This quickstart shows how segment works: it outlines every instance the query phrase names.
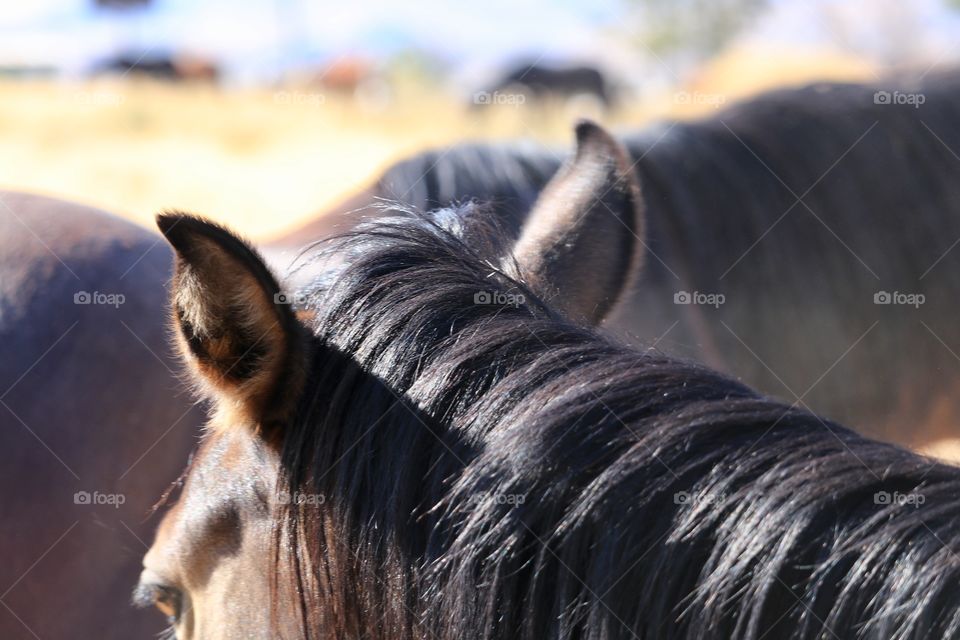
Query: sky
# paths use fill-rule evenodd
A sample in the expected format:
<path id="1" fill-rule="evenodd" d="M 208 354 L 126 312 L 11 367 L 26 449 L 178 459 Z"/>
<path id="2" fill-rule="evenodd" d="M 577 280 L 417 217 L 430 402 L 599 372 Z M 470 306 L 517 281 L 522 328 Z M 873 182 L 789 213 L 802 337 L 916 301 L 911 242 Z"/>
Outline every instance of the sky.
<path id="1" fill-rule="evenodd" d="M 378 57 L 406 49 L 422 49 L 456 62 L 463 59 L 495 58 L 532 52 L 552 52 L 558 55 L 588 46 L 593 31 L 616 22 L 623 12 L 621 1 L 485 0 L 481 3 L 444 0 L 371 0 L 351 3 L 292 0 L 156 0 L 152 8 L 142 11 L 108 12 L 95 10 L 89 0 L 32 0 L 18 4 L 4 3 L 0 9 L 0 64 L 44 64 L 78 70 L 95 58 L 120 50 L 162 52 L 177 48 L 222 59 L 242 67 L 255 68 L 324 59 L 352 52 Z"/>
<path id="2" fill-rule="evenodd" d="M 621 54 L 609 36 L 611 30 L 621 30 L 632 0 L 369 0 L 346 2 L 291 0 L 156 0 L 149 10 L 98 12 L 90 0 L 30 0 L 0 4 L 0 65 L 43 65 L 79 75 L 97 60 L 122 51 L 150 55 L 182 50 L 217 59 L 235 76 L 266 77 L 280 69 L 319 63 L 350 53 L 381 58 L 409 48 L 429 52 L 454 65 L 490 65 L 512 59 L 544 56 L 548 59 L 587 59 Z M 836 45 L 858 48 L 870 54 L 895 57 L 899 48 L 930 49 L 930 56 L 949 55 L 960 34 L 960 12 L 947 10 L 941 0 L 771 0 L 771 8 L 744 38 L 799 46 Z"/>

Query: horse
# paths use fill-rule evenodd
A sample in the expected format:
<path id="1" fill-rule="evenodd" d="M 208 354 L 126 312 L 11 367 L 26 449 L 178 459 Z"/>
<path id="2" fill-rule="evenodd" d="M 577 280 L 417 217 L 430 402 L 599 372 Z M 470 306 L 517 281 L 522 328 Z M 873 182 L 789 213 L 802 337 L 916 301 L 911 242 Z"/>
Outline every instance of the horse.
<path id="1" fill-rule="evenodd" d="M 951 319 L 960 294 L 960 253 L 955 250 L 960 231 L 960 131 L 953 125 L 959 117 L 960 73 L 930 74 L 920 83 L 894 79 L 876 85 L 824 83 L 766 93 L 699 120 L 662 122 L 622 137 L 643 190 L 647 234 L 642 242 L 621 226 L 609 241 L 647 255 L 642 271 L 608 318 L 587 317 L 637 344 L 652 343 L 671 354 L 698 359 L 786 401 L 797 402 L 866 434 L 918 448 L 957 434 L 960 330 Z M 416 154 L 390 167 L 371 185 L 334 211 L 351 213 L 325 216 L 277 241 L 289 245 L 351 227 L 363 216 L 377 215 L 368 206 L 380 197 L 425 210 L 471 200 L 496 203 L 495 212 L 507 230 L 519 234 L 531 204 L 563 163 L 563 151 L 530 143 L 466 143 Z M 588 256 L 577 284 L 568 283 L 558 293 L 589 284 L 596 266 Z"/>
<path id="2" fill-rule="evenodd" d="M 533 255 L 524 238 L 477 250 L 473 215 L 387 218 L 360 227 L 318 251 L 338 264 L 332 277 L 316 283 L 296 310 L 255 248 L 217 224 L 179 212 L 158 216 L 158 225 L 176 253 L 171 316 L 181 355 L 212 415 L 175 503 L 163 518 L 134 594 L 137 604 L 160 608 L 178 638 L 278 637 L 469 640 L 565 638 L 960 638 L 960 560 L 952 550 L 960 541 L 960 470 L 886 443 L 872 441 L 807 411 L 772 400 L 705 366 L 630 347 L 574 321 L 543 299 L 553 295 L 552 274 L 577 258 L 563 251 L 566 223 L 602 208 L 624 220 L 635 219 L 641 195 L 625 151 L 599 127 L 580 126 L 580 153 L 536 205 L 557 244 Z"/>
<path id="3" fill-rule="evenodd" d="M 604 108 L 609 109 L 613 106 L 615 96 L 609 82 L 603 73 L 597 68 L 588 66 L 552 67 L 534 63 L 521 65 L 507 71 L 492 85 L 474 95 L 473 107 L 477 108 L 499 103 L 497 95 L 521 92 L 538 101 L 561 98 L 568 99 L 580 96 L 589 96 L 597 100 Z"/>
<path id="4" fill-rule="evenodd" d="M 169 56 L 167 55 L 146 57 L 141 54 L 113 56 L 98 64 L 93 71 L 93 75 L 113 75 L 141 77 L 168 82 L 189 82 L 214 84 L 220 79 L 221 71 L 216 62 L 200 57 L 180 55 Z"/>
<path id="5" fill-rule="evenodd" d="M 90 637 L 123 639 L 156 633 L 162 626 L 122 606 L 129 598 L 129 584 L 139 573 L 139 559 L 155 523 L 145 516 L 195 447 L 195 430 L 203 415 L 176 375 L 177 363 L 161 320 L 166 312 L 165 286 L 170 276 L 171 251 L 158 235 L 94 208 L 33 195 L 0 191 L 0 422 L 4 436 L 0 456 L 0 478 L 4 487 L 0 504 L 0 546 L 5 552 L 0 574 L 0 637 L 11 639 Z"/>

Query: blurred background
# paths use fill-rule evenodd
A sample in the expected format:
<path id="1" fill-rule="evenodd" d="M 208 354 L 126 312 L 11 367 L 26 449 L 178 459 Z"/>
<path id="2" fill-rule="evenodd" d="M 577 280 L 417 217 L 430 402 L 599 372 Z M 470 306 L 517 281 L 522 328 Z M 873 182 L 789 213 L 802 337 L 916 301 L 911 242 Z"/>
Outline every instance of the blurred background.
<path id="1" fill-rule="evenodd" d="M 960 0 L 491 0 L 476 2 L 376 0 L 353 4 L 297 0 L 32 0 L 0 7 L 0 188 L 27 190 L 92 204 L 148 224 L 158 209 L 179 208 L 209 215 L 263 239 L 301 223 L 365 184 L 391 161 L 422 149 L 468 139 L 531 138 L 569 146 L 573 118 L 588 115 L 620 130 L 635 129 L 658 118 L 696 118 L 764 89 L 823 80 L 871 81 L 895 69 L 923 76 L 960 58 Z"/>

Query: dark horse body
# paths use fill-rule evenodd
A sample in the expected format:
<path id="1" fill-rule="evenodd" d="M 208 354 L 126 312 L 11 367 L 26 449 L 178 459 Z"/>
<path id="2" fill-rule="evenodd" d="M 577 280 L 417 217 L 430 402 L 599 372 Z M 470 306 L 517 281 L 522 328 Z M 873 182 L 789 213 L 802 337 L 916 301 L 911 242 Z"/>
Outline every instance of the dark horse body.
<path id="1" fill-rule="evenodd" d="M 123 607 L 153 522 L 145 522 L 148 512 L 192 449 L 200 415 L 172 372 L 175 367 L 162 321 L 166 306 L 165 283 L 169 277 L 170 250 L 155 234 L 96 209 L 41 197 L 0 191 L 0 422 L 3 438 L 0 450 L 0 551 L 0 638 L 146 638 L 161 626 Z M 125 296 L 117 306 L 93 294 Z"/>
<path id="2" fill-rule="evenodd" d="M 611 86 L 601 71 L 593 67 L 551 67 L 540 64 L 527 64 L 513 68 L 487 89 L 486 93 L 491 94 L 509 91 L 522 91 L 537 100 L 545 100 L 551 98 L 569 98 L 581 95 L 588 95 L 597 99 L 606 107 L 612 106 L 614 99 Z"/>
<path id="3" fill-rule="evenodd" d="M 876 87 L 832 84 L 770 93 L 699 121 L 665 123 L 622 139 L 633 158 L 646 204 L 646 255 L 641 278 L 605 326 L 646 344 L 658 338 L 658 349 L 709 363 L 789 402 L 801 401 L 818 412 L 875 436 L 915 446 L 960 435 L 960 325 L 954 321 L 960 284 L 960 176 L 960 73 L 928 78 L 922 85 L 887 87 L 888 95 L 923 95 L 921 105 L 875 99 Z M 562 152 L 533 145 L 462 145 L 425 153 L 395 165 L 348 207 L 361 207 L 372 194 L 425 210 L 467 200 L 490 201 L 506 230 L 518 234 L 530 204 L 563 161 Z M 674 304 L 678 292 L 724 295 L 723 305 Z M 873 298 L 881 292 L 923 296 L 923 304 L 877 305 Z M 304 229 L 316 237 L 335 230 L 338 217 L 331 215 Z M 348 228 L 356 217 L 339 217 L 340 229 Z M 302 230 L 281 241 L 296 245 Z"/>
<path id="4" fill-rule="evenodd" d="M 309 325 L 301 324 L 288 304 L 276 304 L 282 289 L 254 251 L 220 226 L 177 213 L 157 219 L 177 254 L 172 300 L 181 353 L 214 410 L 207 436 L 145 562 L 135 601 L 162 609 L 180 640 L 252 637 L 353 638 L 401 640 L 823 639 L 960 638 L 960 523 L 960 470 L 861 436 L 808 412 L 770 400 L 715 372 L 653 353 L 633 351 L 568 320 L 540 300 L 552 269 L 573 256 L 558 256 L 562 243 L 532 255 L 523 235 L 498 268 L 466 238 L 468 227 L 447 231 L 428 220 L 393 220 L 366 226 L 327 250 L 352 257 L 336 276 L 308 291 Z M 553 182 L 532 216 L 552 210 L 563 223 L 593 199 L 569 197 L 587 190 L 618 216 L 637 202 L 626 158 L 603 132 L 583 126 L 575 167 Z M 515 305 L 477 303 L 477 291 L 493 289 L 521 297 Z"/>
<path id="5" fill-rule="evenodd" d="M 141 53 L 127 56 L 120 56 L 104 61 L 95 69 L 96 73 L 110 73 L 114 74 L 140 76 L 166 81 L 193 81 L 216 82 L 220 74 L 216 63 L 208 60 L 185 58 L 173 56 L 158 56 L 146 58 Z"/>

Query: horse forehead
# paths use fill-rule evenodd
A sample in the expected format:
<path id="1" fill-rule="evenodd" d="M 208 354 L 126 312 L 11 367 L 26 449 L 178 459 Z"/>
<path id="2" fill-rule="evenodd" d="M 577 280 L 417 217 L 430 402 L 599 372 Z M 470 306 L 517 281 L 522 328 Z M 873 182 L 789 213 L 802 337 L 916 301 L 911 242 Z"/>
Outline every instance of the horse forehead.
<path id="1" fill-rule="evenodd" d="M 275 469 L 272 457 L 260 440 L 245 430 L 237 429 L 212 430 L 201 445 L 191 469 L 182 501 L 189 508 L 201 507 L 208 510 L 221 510 L 228 507 L 239 510 L 253 509 L 259 511 L 266 507 Z"/>
<path id="2" fill-rule="evenodd" d="M 158 530 L 158 540 L 175 539 L 178 545 L 191 543 L 204 544 L 213 532 L 227 533 L 240 526 L 240 520 L 268 513 L 271 462 L 268 454 L 254 436 L 242 430 L 225 429 L 211 431 L 203 441 L 191 465 L 181 497 L 168 513 Z"/>
<path id="3" fill-rule="evenodd" d="M 204 584 L 220 557 L 237 553 L 249 524 L 270 517 L 269 499 L 272 487 L 269 471 L 272 467 L 268 453 L 251 435 L 233 430 L 212 431 L 203 442 L 191 466 L 182 495 L 161 522 L 154 545 L 145 557 L 145 565 L 151 568 L 170 569 L 177 572 L 193 587 Z"/>

